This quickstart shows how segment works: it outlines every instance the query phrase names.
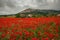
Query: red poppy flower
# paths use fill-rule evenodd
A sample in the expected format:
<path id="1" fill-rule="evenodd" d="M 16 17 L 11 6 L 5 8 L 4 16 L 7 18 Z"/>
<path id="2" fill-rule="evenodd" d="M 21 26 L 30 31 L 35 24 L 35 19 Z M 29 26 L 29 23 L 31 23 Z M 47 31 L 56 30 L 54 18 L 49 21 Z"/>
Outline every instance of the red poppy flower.
<path id="1" fill-rule="evenodd" d="M 2 34 L 1 36 L 3 39 L 6 35 L 7 34 Z"/>
<path id="2" fill-rule="evenodd" d="M 47 38 L 42 38 L 42 40 L 49 40 L 48 36 Z"/>
<path id="3" fill-rule="evenodd" d="M 37 38 L 33 38 L 30 40 L 40 40 Z"/>

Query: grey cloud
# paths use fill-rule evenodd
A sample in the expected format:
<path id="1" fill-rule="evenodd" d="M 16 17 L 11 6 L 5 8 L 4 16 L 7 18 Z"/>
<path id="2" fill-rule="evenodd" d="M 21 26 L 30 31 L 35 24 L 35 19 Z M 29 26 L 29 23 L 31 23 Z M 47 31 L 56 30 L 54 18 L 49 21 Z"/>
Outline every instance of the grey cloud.
<path id="1" fill-rule="evenodd" d="M 49 9 L 60 10 L 60 0 L 52 0 L 54 1 L 50 0 L 45 0 L 39 1 L 41 0 L 35 0 L 35 2 L 36 3 L 32 5 L 35 5 L 36 4 L 37 7 L 35 8 L 41 9 L 39 8 L 44 9 Z"/>
<path id="2" fill-rule="evenodd" d="M 60 0 L 0 0 L 0 15 L 6 15 L 11 14 L 15 14 L 24 10 L 28 8 L 31 8 L 42 9 L 40 10 L 47 9 L 45 10 L 49 9 L 60 10 Z"/>

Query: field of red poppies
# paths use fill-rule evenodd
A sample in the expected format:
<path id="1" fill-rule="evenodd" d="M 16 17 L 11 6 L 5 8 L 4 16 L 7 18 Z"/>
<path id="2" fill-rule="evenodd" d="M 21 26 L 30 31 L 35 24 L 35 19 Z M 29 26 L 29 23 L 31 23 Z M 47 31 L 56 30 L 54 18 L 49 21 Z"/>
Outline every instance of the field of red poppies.
<path id="1" fill-rule="evenodd" d="M 0 18 L 0 40 L 60 40 L 60 17 L 42 17 L 40 18 Z"/>

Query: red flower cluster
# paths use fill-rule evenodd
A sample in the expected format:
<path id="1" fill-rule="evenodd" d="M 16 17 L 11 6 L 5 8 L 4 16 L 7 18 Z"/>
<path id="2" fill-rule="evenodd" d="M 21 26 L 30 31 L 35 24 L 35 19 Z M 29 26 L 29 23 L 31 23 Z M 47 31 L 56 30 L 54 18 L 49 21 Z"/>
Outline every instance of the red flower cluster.
<path id="1" fill-rule="evenodd" d="M 51 40 L 53 39 L 60 40 L 58 39 L 59 35 L 59 30 L 60 22 L 60 18 L 58 17 L 46 17 L 48 18 L 44 17 L 40 17 L 42 18 L 0 18 L 0 36 L 1 40 L 7 39 L 8 40 Z"/>

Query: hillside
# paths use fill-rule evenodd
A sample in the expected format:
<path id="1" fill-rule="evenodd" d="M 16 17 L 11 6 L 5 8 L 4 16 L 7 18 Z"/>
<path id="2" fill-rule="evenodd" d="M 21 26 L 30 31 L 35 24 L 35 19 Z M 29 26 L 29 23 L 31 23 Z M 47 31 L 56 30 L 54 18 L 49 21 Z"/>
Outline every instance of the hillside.
<path id="1" fill-rule="evenodd" d="M 4 15 L 0 15 L 0 16 L 7 17 L 30 17 L 28 16 L 34 17 L 47 16 L 56 16 L 60 15 L 60 10 L 46 10 L 34 9 L 29 8 L 27 9 L 22 11 L 16 14 Z"/>

